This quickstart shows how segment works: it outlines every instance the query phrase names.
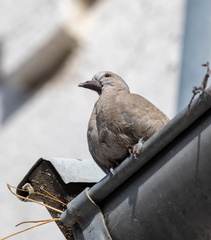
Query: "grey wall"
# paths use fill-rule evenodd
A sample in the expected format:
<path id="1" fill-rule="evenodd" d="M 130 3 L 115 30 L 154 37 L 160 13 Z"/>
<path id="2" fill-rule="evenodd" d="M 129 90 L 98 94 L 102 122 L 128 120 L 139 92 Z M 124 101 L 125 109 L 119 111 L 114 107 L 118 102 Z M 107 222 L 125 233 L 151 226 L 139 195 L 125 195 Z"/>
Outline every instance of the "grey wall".
<path id="1" fill-rule="evenodd" d="M 10 194 L 6 187 L 6 183 L 17 185 L 38 158 L 43 157 L 58 157 L 91 159 L 87 146 L 86 137 L 87 123 L 97 95 L 93 92 L 77 87 L 78 83 L 90 79 L 95 73 L 105 70 L 110 70 L 122 76 L 130 87 L 131 91 L 142 95 L 151 101 L 171 118 L 176 114 L 181 60 L 185 1 L 174 1 L 162 0 L 158 1 L 146 0 L 135 0 L 131 1 L 123 0 L 100 0 L 91 5 L 86 5 L 83 1 L 51 0 L 38 1 L 32 0 L 19 1 L 15 0 L 0 0 L 0 38 L 1 54 L 0 115 L 0 198 L 1 207 L 0 238 L 17 230 L 14 225 L 22 221 L 28 220 L 50 218 L 45 209 L 32 203 L 23 203 Z M 64 239 L 54 223 L 48 225 L 35 229 L 14 238 L 16 239 Z"/>

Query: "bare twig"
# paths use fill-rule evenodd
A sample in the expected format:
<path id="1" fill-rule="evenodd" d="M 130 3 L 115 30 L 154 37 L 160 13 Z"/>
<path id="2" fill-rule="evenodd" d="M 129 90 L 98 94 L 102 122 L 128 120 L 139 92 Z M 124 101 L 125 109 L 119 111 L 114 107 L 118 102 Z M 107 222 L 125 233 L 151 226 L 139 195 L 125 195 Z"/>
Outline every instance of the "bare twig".
<path id="1" fill-rule="evenodd" d="M 16 225 L 16 227 L 23 224 L 28 223 L 39 223 L 32 226 L 16 232 L 7 236 L 3 238 L 0 238 L 0 240 L 4 240 L 21 233 L 27 231 L 31 229 L 48 223 L 57 221 L 61 221 L 61 219 L 59 218 L 55 218 L 53 219 L 41 220 L 29 221 L 25 221 L 20 223 Z M 12 189 L 12 188 L 18 190 L 26 192 L 30 192 L 27 190 L 23 189 L 19 189 L 8 184 L 6 185 L 11 193 L 19 198 L 33 202 L 55 211 L 59 213 L 62 213 L 62 211 L 53 207 L 50 206 L 37 201 L 32 199 L 31 198 L 22 196 L 13 192 Z M 47 195 L 40 193 L 32 191 L 31 194 L 35 194 L 43 196 L 50 199 L 58 202 L 66 206 L 66 204 L 61 201 L 46 190 L 42 189 L 42 191 L 46 193 Z"/>
<path id="2" fill-rule="evenodd" d="M 188 108 L 189 110 L 192 103 L 193 100 L 197 94 L 201 93 L 201 94 L 205 93 L 209 95 L 211 95 L 207 90 L 206 92 L 207 82 L 208 84 L 208 79 L 211 73 L 211 71 L 209 67 L 209 62 L 206 63 L 201 65 L 204 67 L 207 67 L 207 71 L 204 77 L 200 86 L 198 87 L 194 86 L 192 91 L 193 93 L 193 95 L 188 105 Z"/>
<path id="3" fill-rule="evenodd" d="M 47 222 L 51 222 L 52 220 L 55 221 L 60 221 L 60 218 L 55 218 L 53 219 L 38 220 L 33 220 L 25 221 L 21 222 L 14 226 L 17 227 L 23 224 L 30 223 L 38 223 Z"/>
<path id="4" fill-rule="evenodd" d="M 45 207 L 53 210 L 59 213 L 60 213 L 64 212 L 60 210 L 45 204 L 29 198 L 24 197 L 13 192 L 12 189 L 12 188 L 17 189 L 17 188 L 12 186 L 8 184 L 7 185 L 7 186 L 11 193 L 16 196 L 20 198 L 25 200 L 27 199 L 29 201 L 34 202 L 40 205 L 45 206 Z"/>
<path id="5" fill-rule="evenodd" d="M 28 190 L 24 189 L 17 188 L 12 186 L 8 184 L 10 187 L 20 191 L 27 192 L 31 194 L 39 195 L 44 197 L 58 202 L 64 205 L 65 206 L 67 206 L 67 204 L 63 202 L 59 199 L 51 194 L 51 193 L 44 189 L 40 188 L 40 190 L 46 193 L 46 194 L 43 194 L 39 192 L 31 191 L 29 192 Z M 25 200 L 29 200 L 30 202 L 30 198 L 28 197 L 24 197 Z M 19 196 L 18 193 L 17 196 Z M 49 195 L 46 195 L 47 193 Z"/>
<path id="6" fill-rule="evenodd" d="M 19 231 L 9 235 L 0 239 L 0 240 L 4 240 L 16 235 L 29 230 L 42 225 L 52 222 L 59 221 L 62 219 L 58 218 L 54 218 L 56 219 L 41 220 L 42 222 L 38 224 L 32 226 Z M 34 221 L 29 221 L 29 222 L 33 222 Z M 23 223 L 27 223 L 27 222 L 23 222 Z M 21 223 L 17 225 L 23 224 Z M 36 222 L 35 220 L 34 222 Z M 38 220 L 37 222 L 39 222 Z"/>
<path id="7" fill-rule="evenodd" d="M 59 199 L 56 197 L 52 195 L 54 194 L 52 194 L 46 190 L 41 188 L 39 189 L 41 190 L 47 194 L 49 195 L 49 196 L 39 193 L 37 194 L 39 194 L 53 200 L 58 202 L 65 206 L 67 206 L 67 204 L 63 202 Z"/>

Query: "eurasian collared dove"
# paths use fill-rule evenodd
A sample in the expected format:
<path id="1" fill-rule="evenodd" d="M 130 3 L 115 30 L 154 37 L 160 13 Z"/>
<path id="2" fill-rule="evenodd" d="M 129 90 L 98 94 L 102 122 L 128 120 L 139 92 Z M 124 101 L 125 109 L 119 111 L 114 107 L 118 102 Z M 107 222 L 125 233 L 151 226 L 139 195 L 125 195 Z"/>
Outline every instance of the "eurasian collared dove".
<path id="1" fill-rule="evenodd" d="M 130 93 L 129 88 L 123 79 L 119 76 L 111 72 L 101 72 L 96 74 L 91 81 L 87 81 L 79 84 L 79 87 L 87 88 L 95 91 L 99 94 L 99 98 L 95 104 L 94 108 L 89 121 L 87 134 L 88 140 L 89 150 L 93 158 L 103 171 L 107 173 L 110 171 L 114 173 L 114 168 L 132 153 L 136 157 L 141 151 L 142 144 L 156 132 L 164 126 L 169 120 L 161 111 L 150 102 L 143 97 L 136 94 Z"/>

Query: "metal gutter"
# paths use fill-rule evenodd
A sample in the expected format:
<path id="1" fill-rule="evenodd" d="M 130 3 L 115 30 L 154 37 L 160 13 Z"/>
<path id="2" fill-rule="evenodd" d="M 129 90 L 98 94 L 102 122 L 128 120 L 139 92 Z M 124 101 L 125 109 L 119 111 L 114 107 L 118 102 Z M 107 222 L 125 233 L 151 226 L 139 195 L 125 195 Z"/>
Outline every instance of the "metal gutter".
<path id="1" fill-rule="evenodd" d="M 211 237 L 210 227 L 211 223 L 211 119 L 211 88 L 208 88 L 209 94 L 202 94 L 192 103 L 190 109 L 186 108 L 175 117 L 163 128 L 144 143 L 141 155 L 136 159 L 129 157 L 116 168 L 114 175 L 108 174 L 96 184 L 102 173 L 91 167 L 90 163 L 75 159 L 40 159 L 27 174 L 17 187 L 22 188 L 29 184 L 38 192 L 43 188 L 67 203 L 68 202 L 67 210 L 58 203 L 51 202 L 47 199 L 38 199 L 44 202 L 64 211 L 58 224 L 67 239 L 87 240 L 94 239 L 136 240 L 143 239 L 149 240 L 166 239 L 176 240 L 189 239 L 202 240 Z M 89 164 L 90 173 L 83 175 L 83 164 Z M 26 196 L 27 194 L 17 190 L 18 194 Z M 54 218 L 55 213 L 50 212 Z M 79 176 L 75 173 L 79 171 Z"/>
<path id="2" fill-rule="evenodd" d="M 61 216 L 63 223 L 69 226 L 79 223 L 79 227 L 82 231 L 82 235 L 86 233 L 83 237 L 86 235 L 85 239 L 97 239 L 97 235 L 93 238 L 89 238 L 87 235 L 87 228 L 82 225 L 80 225 L 80 221 L 78 219 L 78 212 L 81 212 L 79 217 L 83 219 L 83 213 L 86 214 L 86 211 L 84 201 L 91 202 L 102 207 L 100 211 L 103 209 L 112 209 L 112 200 L 107 201 L 111 201 L 110 207 L 106 208 L 106 203 L 107 199 L 111 198 L 112 192 L 116 199 L 116 192 L 119 187 L 129 189 L 124 183 L 139 170 L 140 172 L 144 165 L 145 165 L 168 145 L 172 143 L 179 135 L 189 127 L 206 112 L 210 115 L 209 109 L 211 108 L 211 95 L 206 94 L 202 94 L 199 98 L 194 101 L 189 109 L 186 108 L 173 119 L 164 127 L 147 141 L 143 146 L 142 152 L 138 159 L 135 159 L 132 157 L 127 158 L 126 160 L 115 169 L 115 175 L 109 174 L 99 182 L 89 189 L 86 189 L 86 198 L 81 202 L 79 196 L 69 203 L 67 209 Z M 99 227 L 90 223 L 92 230 Z M 211 94 L 211 87 L 207 91 Z M 120 210 L 119 215 L 122 211 L 124 212 L 126 210 Z M 153 185 L 150 185 L 149 188 L 153 188 Z M 118 193 L 122 195 L 124 191 Z M 121 227 L 117 230 L 121 232 Z M 168 169 L 167 173 L 172 171 Z M 85 195 L 82 191 L 81 195 Z M 127 215 L 122 217 L 127 218 Z M 75 208 L 71 206 L 78 206 Z M 188 155 L 188 152 L 184 153 Z M 101 239 L 107 239 L 106 237 Z M 84 238 L 76 238 L 78 239 L 82 239 Z M 112 215 L 112 210 L 110 215 Z M 188 148 L 185 150 L 188 151 Z"/>
<path id="3" fill-rule="evenodd" d="M 165 126 L 148 140 L 144 143 L 141 154 L 138 157 L 138 159 L 134 159 L 132 156 L 128 158 L 119 165 L 115 170 L 115 175 L 109 174 L 102 180 L 91 188 L 89 192 L 90 197 L 97 203 L 102 201 L 104 199 L 113 191 L 144 165 L 161 150 L 168 144 L 172 141 L 182 132 L 187 128 L 198 118 L 211 107 L 211 95 L 203 94 L 192 103 L 190 109 L 186 108 L 177 115 Z M 207 91 L 211 93 L 211 86 Z"/>

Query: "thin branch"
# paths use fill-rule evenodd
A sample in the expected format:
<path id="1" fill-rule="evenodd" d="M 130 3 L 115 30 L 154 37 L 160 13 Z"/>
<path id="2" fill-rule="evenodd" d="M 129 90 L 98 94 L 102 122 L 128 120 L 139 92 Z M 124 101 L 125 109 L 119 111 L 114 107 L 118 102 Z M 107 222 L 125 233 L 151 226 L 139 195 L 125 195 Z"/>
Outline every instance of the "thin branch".
<path id="1" fill-rule="evenodd" d="M 23 224 L 30 223 L 35 223 L 44 222 L 48 222 L 52 220 L 53 219 L 47 219 L 43 220 L 37 220 L 25 221 L 21 222 L 14 226 L 17 227 Z M 59 221 L 62 219 L 58 218 L 54 218 L 54 221 Z"/>
<path id="2" fill-rule="evenodd" d="M 17 188 L 13 186 L 10 185 L 10 187 L 15 188 L 17 190 L 30 193 L 33 194 L 39 195 L 44 197 L 58 202 L 64 205 L 65 206 L 67 206 L 67 204 L 63 202 L 56 197 L 51 194 L 51 193 L 44 189 L 41 188 L 39 189 L 47 193 L 49 195 L 41 194 L 43 193 L 33 191 L 29 192 L 28 190 L 24 189 Z M 29 199 L 30 198 L 26 197 L 25 200 Z"/>
<path id="3" fill-rule="evenodd" d="M 56 221 L 60 221 L 62 219 L 58 218 L 54 218 L 56 219 L 44 220 L 44 222 L 40 223 L 30 227 L 24 229 L 14 233 L 5 237 L 0 239 L 0 240 L 4 240 L 16 235 L 29 230 L 42 225 L 52 222 Z"/>
<path id="4" fill-rule="evenodd" d="M 45 204 L 29 198 L 24 197 L 18 194 L 14 193 L 11 189 L 12 188 L 16 189 L 17 188 L 10 185 L 8 183 L 7 186 L 10 192 L 17 197 L 22 198 L 20 199 L 28 200 L 32 202 L 34 202 L 40 205 L 45 206 L 45 207 L 53 210 L 59 213 L 63 213 L 64 212 L 60 210 Z"/>
<path id="5" fill-rule="evenodd" d="M 207 67 L 207 71 L 204 77 L 200 86 L 198 87 L 195 86 L 192 91 L 193 93 L 193 95 L 188 105 L 188 109 L 190 109 L 190 107 L 192 103 L 192 102 L 196 95 L 200 93 L 202 94 L 203 93 L 207 93 L 205 94 L 211 95 L 207 90 L 206 92 L 207 82 L 208 84 L 208 79 L 211 73 L 211 71 L 209 67 L 209 62 L 206 63 L 201 65 L 204 67 Z"/>
<path id="6" fill-rule="evenodd" d="M 67 204 L 63 202 L 59 199 L 56 197 L 52 195 L 54 194 L 52 194 L 46 190 L 41 188 L 40 190 L 41 190 L 48 194 L 50 196 L 45 195 L 40 193 L 40 195 L 42 195 L 48 198 L 58 202 L 64 205 L 65 206 L 67 206 Z"/>

